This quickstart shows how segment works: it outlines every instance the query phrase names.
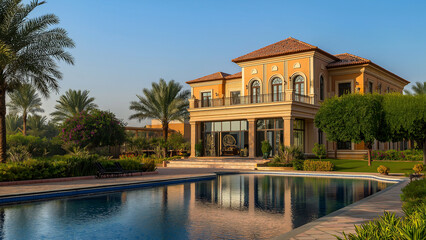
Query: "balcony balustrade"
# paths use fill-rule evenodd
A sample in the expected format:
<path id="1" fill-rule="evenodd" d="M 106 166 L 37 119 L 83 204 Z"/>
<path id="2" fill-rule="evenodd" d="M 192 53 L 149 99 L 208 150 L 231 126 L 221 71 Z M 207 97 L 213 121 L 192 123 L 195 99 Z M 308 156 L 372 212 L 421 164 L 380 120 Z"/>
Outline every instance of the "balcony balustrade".
<path id="1" fill-rule="evenodd" d="M 283 93 L 252 95 L 246 96 L 232 97 L 228 97 L 209 99 L 202 100 L 196 99 L 194 101 L 194 108 L 222 107 L 240 105 L 259 104 L 263 103 L 284 102 L 288 102 L 292 101 L 305 103 L 309 104 L 313 104 L 313 97 L 311 96 L 304 95 L 292 93 L 285 94 L 287 93 L 281 92 Z"/>

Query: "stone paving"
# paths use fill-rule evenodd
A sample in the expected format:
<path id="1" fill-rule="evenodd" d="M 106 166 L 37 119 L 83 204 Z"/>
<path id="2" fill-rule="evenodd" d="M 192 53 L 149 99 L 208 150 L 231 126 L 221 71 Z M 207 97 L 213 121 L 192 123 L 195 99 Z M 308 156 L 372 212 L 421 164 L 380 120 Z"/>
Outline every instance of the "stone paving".
<path id="1" fill-rule="evenodd" d="M 395 212 L 399 215 L 403 214 L 401 208 L 402 204 L 400 200 L 401 188 L 408 183 L 405 181 L 394 185 L 378 193 L 368 197 L 317 220 L 302 226 L 278 237 L 275 239 L 292 239 L 296 240 L 319 239 L 336 239 L 333 235 L 341 236 L 341 232 L 351 233 L 354 232 L 354 224 L 359 224 L 372 219 L 376 218 L 385 211 Z M 210 176 L 216 172 L 233 171 L 237 170 L 199 168 L 195 169 L 177 168 L 158 168 L 158 174 L 127 177 L 99 179 L 90 179 L 65 182 L 56 182 L 29 184 L 22 185 L 0 186 L 0 198 L 8 196 L 27 194 L 33 194 L 54 191 L 71 190 L 92 187 L 102 187 L 121 184 L 143 183 L 144 182 L 174 179 L 195 177 Z M 339 172 L 338 174 L 366 175 L 373 175 L 378 176 L 378 174 L 362 173 L 343 173 Z M 402 178 L 397 175 L 389 178 Z M 280 171 L 283 172 L 295 172 L 293 171 Z M 262 173 L 262 171 L 256 171 L 256 173 Z"/>

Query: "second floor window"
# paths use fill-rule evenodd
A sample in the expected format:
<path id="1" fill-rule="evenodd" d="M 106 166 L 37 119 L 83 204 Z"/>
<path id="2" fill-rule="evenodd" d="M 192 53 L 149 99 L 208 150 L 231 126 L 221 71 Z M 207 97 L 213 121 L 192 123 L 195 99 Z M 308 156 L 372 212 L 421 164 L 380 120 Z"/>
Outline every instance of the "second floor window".
<path id="1" fill-rule="evenodd" d="M 203 92 L 202 94 L 201 92 L 202 107 L 207 107 L 211 106 L 211 94 L 212 96 L 211 92 Z"/>
<path id="2" fill-rule="evenodd" d="M 323 76 L 320 76 L 320 100 L 324 100 L 324 80 Z"/>
<path id="3" fill-rule="evenodd" d="M 254 103 L 259 103 L 260 101 L 260 82 L 256 80 L 251 84 L 251 102 Z"/>
<path id="4" fill-rule="evenodd" d="M 272 79 L 272 101 L 282 101 L 282 82 L 281 78 L 277 78 L 279 77 Z"/>
<path id="5" fill-rule="evenodd" d="M 302 95 L 304 95 L 304 78 L 301 76 L 299 75 L 294 78 L 294 86 L 295 94 Z"/>

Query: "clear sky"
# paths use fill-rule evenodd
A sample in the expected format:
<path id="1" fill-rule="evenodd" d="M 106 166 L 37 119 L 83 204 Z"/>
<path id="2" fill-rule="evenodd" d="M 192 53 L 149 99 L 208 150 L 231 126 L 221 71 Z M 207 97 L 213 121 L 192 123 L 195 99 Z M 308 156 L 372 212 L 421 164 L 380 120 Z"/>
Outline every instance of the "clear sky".
<path id="1" fill-rule="evenodd" d="M 128 122 L 130 126 L 141 126 L 145 124 L 127 120 L 130 114 L 129 102 L 136 99 L 136 94 L 141 94 L 141 89 L 150 87 L 151 83 L 161 78 L 168 80 L 173 79 L 187 86 L 185 82 L 214 72 L 221 71 L 232 74 L 241 70 L 231 59 L 291 36 L 334 54 L 347 52 L 369 59 L 383 67 L 412 82 L 426 81 L 426 1 L 325 1 L 229 1 L 183 1 L 101 0 L 47 0 L 47 3 L 38 9 L 34 14 L 55 13 L 61 20 L 60 26 L 66 29 L 71 37 L 76 43 L 76 48 L 71 51 L 76 61 L 74 66 L 60 65 L 64 76 L 59 94 L 69 89 L 88 89 L 101 109 L 113 111 L 119 118 Z M 44 101 L 43 106 L 47 113 L 51 112 L 59 95 L 53 93 L 50 98 Z"/>

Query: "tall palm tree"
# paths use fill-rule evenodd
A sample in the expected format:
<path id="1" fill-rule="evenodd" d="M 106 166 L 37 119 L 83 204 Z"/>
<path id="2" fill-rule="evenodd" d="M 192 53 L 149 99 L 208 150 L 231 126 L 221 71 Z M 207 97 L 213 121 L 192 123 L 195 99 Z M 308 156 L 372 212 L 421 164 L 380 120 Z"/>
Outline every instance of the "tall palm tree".
<path id="1" fill-rule="evenodd" d="M 24 83 L 31 83 L 43 96 L 48 97 L 50 92 L 58 90 L 58 80 L 63 78 L 56 61 L 65 61 L 66 63 L 73 64 L 73 57 L 65 49 L 74 47 L 74 42 L 67 36 L 67 32 L 63 28 L 51 27 L 59 23 L 58 17 L 53 14 L 48 14 L 36 17 L 30 18 L 29 15 L 35 9 L 46 2 L 34 0 L 27 4 L 23 4 L 21 0 L 0 0 L 0 162 L 5 162 L 6 158 L 6 128 L 5 124 L 6 108 L 6 96 L 7 92 L 13 90 L 18 86 Z"/>
<path id="2" fill-rule="evenodd" d="M 5 119 L 6 124 L 6 128 L 7 134 L 14 134 L 21 130 L 20 128 L 22 125 L 22 118 L 19 116 L 15 114 L 10 114 L 6 115 L 6 121 Z"/>
<path id="3" fill-rule="evenodd" d="M 22 132 L 25 137 L 27 130 L 27 120 L 28 114 L 36 115 L 36 114 L 45 111 L 41 108 L 42 104 L 41 99 L 36 91 L 36 89 L 29 84 L 22 84 L 19 88 L 8 94 L 10 99 L 10 101 L 7 105 L 12 113 L 17 114 L 22 114 L 23 125 Z"/>
<path id="4" fill-rule="evenodd" d="M 422 82 L 416 82 L 411 88 L 412 92 L 407 90 L 404 90 L 404 93 L 408 95 L 413 95 L 414 92 L 414 95 L 419 95 L 426 94 L 426 82 L 420 83 Z"/>
<path id="5" fill-rule="evenodd" d="M 175 120 L 183 121 L 188 115 L 187 109 L 188 107 L 188 99 L 190 95 L 190 90 L 182 90 L 183 86 L 173 80 L 167 83 L 164 79 L 160 79 L 159 83 L 152 82 L 152 89 L 143 88 L 143 96 L 137 94 L 138 101 L 132 101 L 130 104 L 130 110 L 137 112 L 129 117 L 129 119 L 136 119 L 140 121 L 148 118 L 161 120 L 164 140 L 167 143 L 169 122 Z M 167 147 L 164 147 L 165 155 L 167 152 Z"/>
<path id="6" fill-rule="evenodd" d="M 54 117 L 54 121 L 60 122 L 75 115 L 75 114 L 79 113 L 83 111 L 90 111 L 96 109 L 98 106 L 94 102 L 95 98 L 89 96 L 89 90 L 80 91 L 82 90 L 75 90 L 69 89 L 65 94 L 61 96 L 59 100 L 55 101 L 58 103 L 55 106 L 56 111 L 50 114 Z"/>

